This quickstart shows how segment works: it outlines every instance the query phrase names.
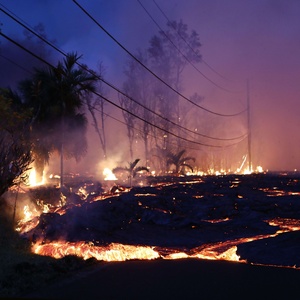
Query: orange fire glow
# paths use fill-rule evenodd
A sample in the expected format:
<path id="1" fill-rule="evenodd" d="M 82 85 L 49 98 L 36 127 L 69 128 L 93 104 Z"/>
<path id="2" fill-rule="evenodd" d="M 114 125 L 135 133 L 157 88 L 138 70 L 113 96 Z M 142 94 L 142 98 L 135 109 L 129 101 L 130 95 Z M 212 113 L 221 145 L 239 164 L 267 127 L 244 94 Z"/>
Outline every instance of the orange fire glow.
<path id="1" fill-rule="evenodd" d="M 75 255 L 85 259 L 94 258 L 101 261 L 123 261 L 136 259 L 141 260 L 166 259 L 196 258 L 214 260 L 223 260 L 239 262 L 247 262 L 241 259 L 237 254 L 237 246 L 244 243 L 267 238 L 274 237 L 284 232 L 296 231 L 300 230 L 300 220 L 294 219 L 275 218 L 265 221 L 272 226 L 277 226 L 280 228 L 273 234 L 263 234 L 249 237 L 217 242 L 209 244 L 205 244 L 185 252 L 170 248 L 160 249 L 153 246 L 135 245 L 128 245 L 113 243 L 104 246 L 94 245 L 93 243 L 60 241 L 45 243 L 37 243 L 32 245 L 32 251 L 37 254 L 57 258 L 61 258 L 68 255 Z M 45 213 L 52 211 L 63 213 L 66 211 L 61 202 L 61 206 L 56 208 L 40 203 L 41 211 L 27 205 L 24 206 L 24 218 L 18 224 L 17 230 L 24 234 L 39 224 L 39 217 L 42 211 Z M 277 196 L 287 194 L 275 188 L 271 189 L 265 189 L 262 191 Z M 213 223 L 226 222 L 230 218 L 224 218 L 225 219 L 203 220 L 204 221 Z M 230 188 L 239 186 L 240 182 L 240 178 L 235 178 L 231 183 Z M 153 197 L 157 195 L 150 193 L 141 194 L 136 193 L 135 196 L 148 197 Z M 294 193 L 286 192 L 290 195 L 299 194 L 295 192 Z M 201 180 L 189 182 L 192 183 L 201 182 Z M 193 197 L 197 198 L 202 198 L 202 195 Z M 101 196 L 102 200 L 106 196 Z M 140 201 L 138 205 L 143 205 Z M 65 201 L 62 196 L 62 202 Z M 164 186 L 169 185 L 167 182 Z M 156 186 L 159 188 L 160 184 Z"/>
<path id="2" fill-rule="evenodd" d="M 45 184 L 46 180 L 45 175 L 43 172 L 42 180 L 39 182 L 37 181 L 36 172 L 35 168 L 33 166 L 28 172 L 28 185 L 31 186 L 36 186 Z"/>
<path id="3" fill-rule="evenodd" d="M 240 244 L 262 239 L 273 237 L 283 232 L 300 230 L 300 221 L 292 219 L 281 219 L 279 218 L 268 221 L 269 224 L 273 226 L 278 226 L 281 228 L 274 234 L 267 234 L 215 243 L 203 245 L 201 247 L 193 249 L 187 253 L 169 249 L 163 249 L 162 253 L 154 247 L 139 245 L 127 245 L 115 243 L 112 243 L 106 246 L 96 246 L 92 243 L 78 242 L 68 242 L 64 241 L 52 242 L 44 244 L 32 244 L 32 251 L 37 254 L 57 258 L 61 258 L 68 255 L 75 255 L 84 259 L 95 258 L 101 261 L 123 261 L 135 259 L 141 260 L 166 259 L 171 259 L 194 258 L 213 260 L 223 260 L 239 262 L 247 262 L 244 260 L 240 260 L 240 258 L 237 254 L 237 246 Z"/>
<path id="4" fill-rule="evenodd" d="M 123 261 L 136 259 L 143 260 L 151 260 L 160 258 L 163 259 L 197 258 L 216 260 L 239 261 L 239 257 L 236 253 L 237 247 L 233 246 L 225 251 L 218 254 L 212 250 L 203 250 L 190 255 L 183 252 L 175 252 L 163 255 L 156 251 L 154 247 L 135 245 L 127 245 L 115 243 L 112 243 L 107 246 L 95 246 L 91 243 L 79 242 L 75 243 L 59 241 L 60 242 L 53 242 L 45 244 L 34 244 L 32 247 L 32 251 L 37 254 L 45 256 L 50 256 L 56 258 L 61 258 L 68 255 L 75 255 L 84 259 L 95 258 L 102 261 Z"/>
<path id="5" fill-rule="evenodd" d="M 113 243 L 107 246 L 95 246 L 91 243 L 88 244 L 83 242 L 74 243 L 66 242 L 51 242 L 53 243 L 41 244 L 34 244 L 32 247 L 32 251 L 37 254 L 46 256 L 50 256 L 56 258 L 61 258 L 68 255 L 75 255 L 80 257 L 84 259 L 95 258 L 102 261 L 123 261 L 136 259 L 143 260 L 147 259 L 148 260 L 156 259 L 160 257 L 159 253 L 152 248 L 153 247 L 141 246 L 125 245 L 121 244 Z"/>
<path id="6" fill-rule="evenodd" d="M 117 180 L 117 179 L 113 172 L 108 168 L 104 168 L 103 172 L 104 180 Z"/>

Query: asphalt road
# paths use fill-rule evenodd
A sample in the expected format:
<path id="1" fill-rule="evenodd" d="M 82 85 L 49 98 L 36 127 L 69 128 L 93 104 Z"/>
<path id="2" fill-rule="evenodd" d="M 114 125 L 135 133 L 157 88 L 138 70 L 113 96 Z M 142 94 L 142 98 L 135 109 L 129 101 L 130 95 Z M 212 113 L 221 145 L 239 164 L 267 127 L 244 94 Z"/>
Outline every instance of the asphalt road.
<path id="1" fill-rule="evenodd" d="M 300 270 L 292 269 L 259 266 L 221 261 L 213 261 L 189 259 L 185 260 L 177 260 L 133 261 L 108 263 L 102 264 L 84 272 L 80 273 L 69 279 L 26 296 L 23 298 L 30 299 L 154 299 L 290 299 L 299 297 L 300 287 Z"/>

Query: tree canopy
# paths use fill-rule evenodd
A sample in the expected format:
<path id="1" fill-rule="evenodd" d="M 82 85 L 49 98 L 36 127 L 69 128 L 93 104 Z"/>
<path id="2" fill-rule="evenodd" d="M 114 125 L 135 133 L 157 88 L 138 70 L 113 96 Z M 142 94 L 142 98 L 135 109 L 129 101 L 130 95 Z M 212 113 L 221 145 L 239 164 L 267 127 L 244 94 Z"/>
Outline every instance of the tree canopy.
<path id="1" fill-rule="evenodd" d="M 30 113 L 29 111 L 18 111 L 16 108 L 16 104 L 13 99 L 8 97 L 9 93 L 13 96 L 9 90 L 1 90 L 0 93 L 0 165 L 0 196 L 4 193 L 11 187 L 19 182 L 26 180 L 26 171 L 28 171 L 29 167 L 33 160 L 31 150 L 31 144 L 28 138 L 29 121 Z M 15 96 L 15 100 L 19 101 L 19 98 Z"/>

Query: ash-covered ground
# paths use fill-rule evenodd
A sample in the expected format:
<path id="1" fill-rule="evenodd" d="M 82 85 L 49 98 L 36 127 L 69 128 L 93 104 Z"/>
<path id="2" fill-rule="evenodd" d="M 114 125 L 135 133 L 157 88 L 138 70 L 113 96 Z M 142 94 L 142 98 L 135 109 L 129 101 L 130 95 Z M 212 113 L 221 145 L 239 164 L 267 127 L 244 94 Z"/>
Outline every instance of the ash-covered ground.
<path id="1" fill-rule="evenodd" d="M 92 180 L 83 188 L 78 186 L 67 189 L 64 193 L 66 204 L 56 212 L 42 213 L 37 226 L 22 235 L 34 242 L 45 243 L 61 240 L 71 242 L 83 241 L 98 246 L 115 243 L 152 246 L 163 254 L 178 251 L 192 254 L 207 249 L 220 253 L 234 246 L 238 247 L 236 252 L 240 259 L 252 263 L 300 267 L 300 173 L 261 173 L 260 174 L 240 175 L 167 177 L 147 177 L 147 186 L 124 189 L 114 186 L 110 193 L 105 191 L 100 183 L 95 184 Z M 38 191 L 45 196 L 52 189 L 40 187 Z M 60 193 L 56 189 L 48 200 L 58 199 Z"/>

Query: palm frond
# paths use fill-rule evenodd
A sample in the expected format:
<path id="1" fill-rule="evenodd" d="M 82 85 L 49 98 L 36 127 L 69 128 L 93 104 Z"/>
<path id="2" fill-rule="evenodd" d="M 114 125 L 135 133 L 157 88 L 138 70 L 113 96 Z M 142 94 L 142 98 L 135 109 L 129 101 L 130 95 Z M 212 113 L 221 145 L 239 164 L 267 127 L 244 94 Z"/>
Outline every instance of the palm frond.
<path id="1" fill-rule="evenodd" d="M 135 177 L 137 173 L 144 171 L 149 172 L 149 169 L 146 167 L 140 166 L 142 167 L 138 167 L 133 170 L 133 177 Z"/>
<path id="2" fill-rule="evenodd" d="M 193 172 L 193 167 L 191 165 L 184 163 L 180 165 L 183 167 L 187 167 L 188 168 Z"/>
<path id="3" fill-rule="evenodd" d="M 133 170 L 137 164 L 140 160 L 141 159 L 136 159 L 135 161 L 129 164 L 130 168 L 129 166 L 130 170 Z"/>
<path id="4" fill-rule="evenodd" d="M 184 163 L 186 161 L 191 161 L 195 162 L 196 159 L 193 157 L 191 157 L 187 156 L 189 157 L 184 157 L 179 161 L 182 163 Z"/>
<path id="5" fill-rule="evenodd" d="M 114 173 L 123 172 L 129 172 L 130 174 L 130 170 L 128 168 L 124 167 L 116 167 L 112 169 L 113 174 Z"/>

